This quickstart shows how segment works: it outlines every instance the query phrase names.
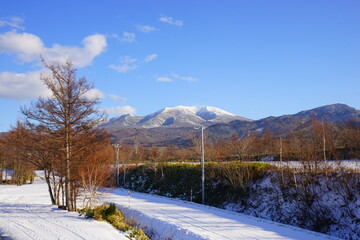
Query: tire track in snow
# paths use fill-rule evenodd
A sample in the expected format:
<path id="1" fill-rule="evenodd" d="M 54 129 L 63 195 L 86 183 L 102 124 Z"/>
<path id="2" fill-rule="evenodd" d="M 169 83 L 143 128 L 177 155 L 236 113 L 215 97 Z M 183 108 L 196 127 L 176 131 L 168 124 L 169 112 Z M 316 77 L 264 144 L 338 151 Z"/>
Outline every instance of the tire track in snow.
<path id="1" fill-rule="evenodd" d="M 58 221 L 55 217 L 49 217 L 48 214 L 38 214 L 36 211 L 40 208 L 35 208 L 36 210 L 30 206 L 22 208 L 28 213 L 17 215 L 8 221 L 9 227 L 16 229 L 28 237 L 25 239 L 32 239 L 36 240 L 47 239 L 70 240 L 75 239 L 85 239 L 79 234 L 75 231 L 81 232 L 81 229 L 70 226 L 63 222 L 59 223 L 54 223 Z M 31 217 L 28 216 L 31 215 Z"/>
<path id="2" fill-rule="evenodd" d="M 66 222 L 58 220 L 61 218 L 58 218 L 52 215 L 53 214 L 46 213 L 45 216 L 38 213 L 41 208 L 42 207 L 36 208 L 30 205 L 26 206 L 27 211 L 32 213 L 35 217 L 32 221 L 32 224 L 36 226 L 41 229 L 41 232 L 47 231 L 45 232 L 49 233 L 49 232 L 56 237 L 56 239 L 62 240 L 71 239 L 84 239 L 80 233 L 83 232 L 80 228 L 75 225 L 68 225 Z M 58 213 L 62 215 L 64 213 L 60 212 L 56 212 L 58 211 L 62 211 L 56 209 L 54 214 Z M 95 238 L 93 235 L 91 237 Z M 50 227 L 50 226 L 54 226 L 55 227 Z"/>

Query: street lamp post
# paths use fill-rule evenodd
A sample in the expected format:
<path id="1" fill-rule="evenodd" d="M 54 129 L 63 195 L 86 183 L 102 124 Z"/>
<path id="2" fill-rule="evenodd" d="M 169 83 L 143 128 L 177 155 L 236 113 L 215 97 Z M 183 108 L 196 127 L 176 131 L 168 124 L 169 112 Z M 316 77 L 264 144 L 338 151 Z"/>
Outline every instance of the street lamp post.
<path id="1" fill-rule="evenodd" d="M 204 161 L 204 127 L 202 126 L 198 127 L 195 127 L 195 129 L 201 129 L 201 177 L 202 195 L 202 204 L 205 204 L 205 178 Z"/>
<path id="2" fill-rule="evenodd" d="M 116 155 L 116 165 L 115 163 L 116 167 L 116 184 L 119 188 L 120 184 L 119 175 L 119 150 L 120 146 L 121 145 L 117 144 L 112 145 L 114 146 Z"/>

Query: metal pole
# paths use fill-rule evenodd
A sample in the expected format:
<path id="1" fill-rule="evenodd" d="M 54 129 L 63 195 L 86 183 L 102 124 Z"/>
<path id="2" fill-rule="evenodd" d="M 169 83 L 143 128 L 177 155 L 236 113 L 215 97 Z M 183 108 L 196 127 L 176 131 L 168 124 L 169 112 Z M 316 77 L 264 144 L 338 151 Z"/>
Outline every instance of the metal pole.
<path id="1" fill-rule="evenodd" d="M 204 186 L 205 178 L 204 161 L 204 128 L 205 127 L 201 126 L 202 144 L 201 149 L 202 149 L 201 166 L 201 171 L 202 177 L 201 175 L 202 185 L 202 204 L 205 204 L 205 184 Z"/>
<path id="2" fill-rule="evenodd" d="M 204 161 L 204 127 L 202 126 L 198 127 L 194 127 L 194 129 L 201 129 L 201 179 L 202 197 L 202 204 L 205 204 L 205 178 Z"/>
<path id="3" fill-rule="evenodd" d="M 119 177 L 119 153 L 118 155 L 120 146 L 119 144 L 114 144 L 116 145 L 112 145 L 115 147 L 116 159 L 116 184 L 118 186 L 120 186 Z"/>

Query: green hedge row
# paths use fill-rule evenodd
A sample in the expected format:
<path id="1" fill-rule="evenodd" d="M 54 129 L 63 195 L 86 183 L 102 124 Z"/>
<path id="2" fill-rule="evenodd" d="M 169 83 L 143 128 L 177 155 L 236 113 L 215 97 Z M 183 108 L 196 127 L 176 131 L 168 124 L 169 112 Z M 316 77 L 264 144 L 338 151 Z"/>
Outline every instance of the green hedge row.
<path id="1" fill-rule="evenodd" d="M 123 187 L 137 191 L 156 194 L 201 203 L 201 164 L 181 163 L 149 164 L 129 168 L 126 174 L 126 180 Z M 221 206 L 222 203 L 237 201 L 249 193 L 247 187 L 250 182 L 262 177 L 266 171 L 274 167 L 266 163 L 249 163 L 230 162 L 226 163 L 205 163 L 205 201 L 207 205 Z"/>

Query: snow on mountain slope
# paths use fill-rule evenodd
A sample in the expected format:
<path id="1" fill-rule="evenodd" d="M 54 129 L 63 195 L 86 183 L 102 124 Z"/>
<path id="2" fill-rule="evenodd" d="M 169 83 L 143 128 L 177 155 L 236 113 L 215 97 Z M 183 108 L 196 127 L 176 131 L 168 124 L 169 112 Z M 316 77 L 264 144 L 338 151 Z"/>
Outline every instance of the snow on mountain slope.
<path id="1" fill-rule="evenodd" d="M 201 125 L 208 126 L 216 123 L 225 122 L 236 120 L 250 121 L 252 120 L 230 113 L 218 108 L 206 106 L 178 106 L 171 108 L 167 107 L 148 115 L 144 117 L 137 117 L 130 115 L 124 115 L 117 118 L 112 119 L 107 123 L 102 126 L 106 128 L 115 127 L 140 127 L 144 128 L 167 127 L 189 127 Z"/>

